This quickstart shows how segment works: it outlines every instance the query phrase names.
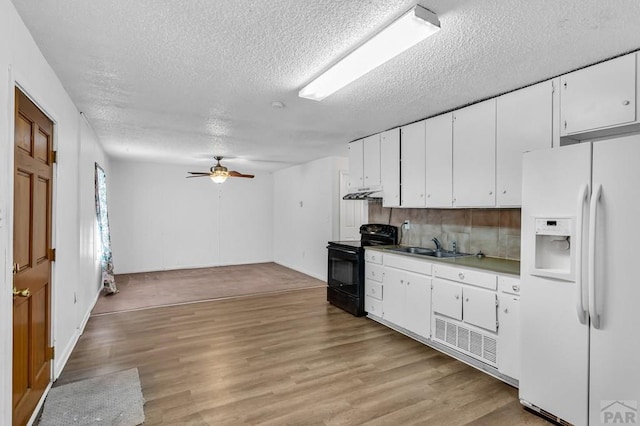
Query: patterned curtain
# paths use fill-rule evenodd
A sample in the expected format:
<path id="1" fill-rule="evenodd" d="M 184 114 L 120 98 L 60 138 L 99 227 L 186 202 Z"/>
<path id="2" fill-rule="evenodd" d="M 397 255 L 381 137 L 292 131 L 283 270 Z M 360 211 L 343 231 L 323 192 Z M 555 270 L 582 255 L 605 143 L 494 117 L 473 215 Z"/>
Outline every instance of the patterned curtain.
<path id="1" fill-rule="evenodd" d="M 115 283 L 113 268 L 112 255 L 110 237 L 110 231 L 108 217 L 107 198 L 106 179 L 106 175 L 103 169 L 95 162 L 95 195 L 97 219 L 99 229 L 101 244 L 101 254 L 102 280 L 105 291 L 109 294 L 114 294 L 118 292 Z"/>

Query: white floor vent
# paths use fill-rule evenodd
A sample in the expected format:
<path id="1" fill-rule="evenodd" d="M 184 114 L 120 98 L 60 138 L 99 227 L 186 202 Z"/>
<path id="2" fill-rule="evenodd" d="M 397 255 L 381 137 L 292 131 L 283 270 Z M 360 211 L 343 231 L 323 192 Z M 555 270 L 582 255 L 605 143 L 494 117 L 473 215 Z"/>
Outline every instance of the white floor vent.
<path id="1" fill-rule="evenodd" d="M 497 359 L 497 341 L 495 337 L 471 329 L 444 319 L 435 317 L 435 330 L 434 339 L 442 343 L 452 347 L 484 362 L 495 366 Z"/>

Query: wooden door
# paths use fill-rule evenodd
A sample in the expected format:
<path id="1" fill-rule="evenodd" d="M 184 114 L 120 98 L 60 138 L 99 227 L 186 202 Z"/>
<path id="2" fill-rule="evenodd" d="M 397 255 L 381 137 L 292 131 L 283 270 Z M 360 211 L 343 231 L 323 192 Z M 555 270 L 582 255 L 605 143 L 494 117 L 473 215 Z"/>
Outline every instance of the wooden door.
<path id="1" fill-rule="evenodd" d="M 53 124 L 23 93 L 16 89 L 14 152 L 15 156 L 14 179 L 14 252 L 13 343 L 13 425 L 26 424 L 51 379 L 50 319 L 51 271 L 51 248 L 52 150 Z"/>

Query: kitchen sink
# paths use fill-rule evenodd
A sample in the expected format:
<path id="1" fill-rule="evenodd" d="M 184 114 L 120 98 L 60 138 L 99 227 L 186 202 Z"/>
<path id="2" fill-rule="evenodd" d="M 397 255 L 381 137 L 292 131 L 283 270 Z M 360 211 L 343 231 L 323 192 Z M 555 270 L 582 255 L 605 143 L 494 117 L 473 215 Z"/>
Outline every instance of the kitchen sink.
<path id="1" fill-rule="evenodd" d="M 420 247 L 414 247 L 401 246 L 397 247 L 387 249 L 393 251 L 414 254 L 438 258 L 454 258 L 459 257 L 472 256 L 472 254 L 464 253 L 444 251 L 437 251 L 432 249 Z"/>
<path id="2" fill-rule="evenodd" d="M 418 247 L 408 247 L 400 246 L 402 247 L 397 247 L 388 249 L 388 250 L 407 253 L 425 255 L 430 255 L 435 252 L 434 250 L 426 248 Z"/>

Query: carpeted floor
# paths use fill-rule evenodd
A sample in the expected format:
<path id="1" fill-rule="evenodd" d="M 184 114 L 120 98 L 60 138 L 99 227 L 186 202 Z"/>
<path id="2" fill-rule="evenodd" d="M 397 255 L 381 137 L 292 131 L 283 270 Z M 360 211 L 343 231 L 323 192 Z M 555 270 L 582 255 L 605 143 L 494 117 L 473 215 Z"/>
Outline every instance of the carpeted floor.
<path id="1" fill-rule="evenodd" d="M 286 291 L 313 287 L 326 286 L 325 282 L 274 263 L 259 263 L 261 264 L 240 265 L 143 273 L 116 275 L 116 284 L 120 292 L 109 296 L 101 295 L 91 314 L 99 314 L 132 310 L 183 303 Z"/>

